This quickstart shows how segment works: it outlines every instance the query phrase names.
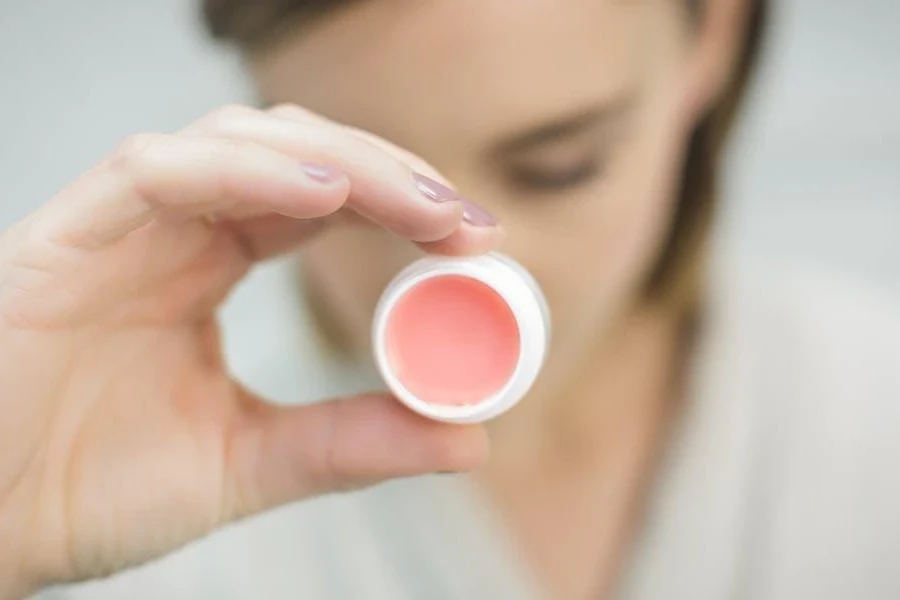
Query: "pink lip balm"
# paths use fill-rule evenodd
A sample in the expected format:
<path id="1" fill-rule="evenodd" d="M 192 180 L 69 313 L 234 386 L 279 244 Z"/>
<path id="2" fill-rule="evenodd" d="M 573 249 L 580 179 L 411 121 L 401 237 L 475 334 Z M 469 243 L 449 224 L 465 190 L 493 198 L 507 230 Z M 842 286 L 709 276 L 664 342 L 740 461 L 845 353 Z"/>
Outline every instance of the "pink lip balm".
<path id="1" fill-rule="evenodd" d="M 382 378 L 397 398 L 412 410 L 432 419 L 457 423 L 481 422 L 495 417 L 515 405 L 530 389 L 544 362 L 550 331 L 549 312 L 545 298 L 535 280 L 519 264 L 499 253 L 470 258 L 424 258 L 407 267 L 388 285 L 377 307 L 372 332 L 375 360 Z"/>

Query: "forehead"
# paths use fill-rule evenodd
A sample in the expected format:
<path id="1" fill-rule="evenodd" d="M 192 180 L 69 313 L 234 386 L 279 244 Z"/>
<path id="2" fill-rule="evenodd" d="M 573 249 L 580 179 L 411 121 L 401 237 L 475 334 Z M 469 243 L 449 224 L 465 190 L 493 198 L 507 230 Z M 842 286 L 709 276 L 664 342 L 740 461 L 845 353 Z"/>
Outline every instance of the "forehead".
<path id="1" fill-rule="evenodd" d="M 618 0 L 362 0 L 345 11 L 334 13 L 254 60 L 254 71 L 266 100 L 296 102 L 341 121 L 362 127 L 415 148 L 424 135 L 446 144 L 463 143 L 483 134 L 509 132 L 539 120 L 615 99 L 633 85 L 640 65 L 640 51 L 647 9 L 646 2 Z"/>

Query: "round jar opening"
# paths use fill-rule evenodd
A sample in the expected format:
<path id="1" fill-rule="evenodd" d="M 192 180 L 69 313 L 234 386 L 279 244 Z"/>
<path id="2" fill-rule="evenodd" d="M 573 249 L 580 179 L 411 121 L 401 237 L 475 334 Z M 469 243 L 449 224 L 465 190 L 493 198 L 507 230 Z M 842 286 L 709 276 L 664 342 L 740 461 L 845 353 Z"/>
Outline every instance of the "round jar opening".
<path id="1" fill-rule="evenodd" d="M 385 347 L 389 367 L 399 383 L 411 394 L 425 403 L 443 406 L 469 406 L 476 405 L 500 392 L 507 384 L 516 370 L 521 350 L 520 331 L 515 315 L 502 296 L 488 285 L 475 278 L 453 274 L 427 278 L 404 292 L 394 305 L 387 319 L 385 331 Z"/>

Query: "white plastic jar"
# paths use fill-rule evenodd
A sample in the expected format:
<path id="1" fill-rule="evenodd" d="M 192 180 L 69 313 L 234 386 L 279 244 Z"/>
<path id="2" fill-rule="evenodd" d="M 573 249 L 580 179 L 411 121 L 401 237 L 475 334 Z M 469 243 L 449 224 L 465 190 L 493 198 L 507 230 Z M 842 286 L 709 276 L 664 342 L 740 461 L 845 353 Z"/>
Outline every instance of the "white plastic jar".
<path id="1" fill-rule="evenodd" d="M 533 385 L 545 361 L 551 331 L 550 314 L 546 300 L 536 281 L 521 265 L 502 254 L 495 253 L 469 258 L 428 257 L 412 264 L 398 274 L 385 290 L 376 309 L 372 330 L 372 344 L 375 361 L 381 376 L 392 393 L 410 409 L 431 419 L 455 423 L 470 423 L 486 421 L 510 409 L 524 397 Z"/>

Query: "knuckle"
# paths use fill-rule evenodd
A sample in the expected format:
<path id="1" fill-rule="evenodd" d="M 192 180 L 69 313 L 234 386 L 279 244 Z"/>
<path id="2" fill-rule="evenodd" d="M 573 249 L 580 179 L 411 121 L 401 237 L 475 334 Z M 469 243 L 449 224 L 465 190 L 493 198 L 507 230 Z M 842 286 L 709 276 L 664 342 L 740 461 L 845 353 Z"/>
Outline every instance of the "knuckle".
<path id="1" fill-rule="evenodd" d="M 249 116 L 255 114 L 256 110 L 247 106 L 238 104 L 228 104 L 212 110 L 204 120 L 211 127 L 221 126 L 229 123 Z"/>
<path id="2" fill-rule="evenodd" d="M 130 163 L 145 156 L 154 147 L 158 144 L 163 136 L 159 134 L 149 133 L 140 133 L 130 135 L 123 140 L 112 153 L 110 160 L 111 165 L 115 166 L 119 166 Z"/>
<path id="3" fill-rule="evenodd" d="M 168 135 L 153 133 L 139 133 L 130 135 L 122 141 L 105 162 L 101 163 L 101 167 L 107 169 L 126 186 L 132 196 L 140 199 L 148 205 L 156 205 L 156 200 L 153 194 L 139 181 L 140 177 L 136 174 L 141 171 L 140 166 L 152 162 L 151 156 L 166 142 Z"/>
<path id="4" fill-rule="evenodd" d="M 245 157 L 250 154 L 258 154 L 264 151 L 264 147 L 250 141 L 237 138 L 223 138 L 210 145 L 209 150 L 209 154 L 212 159 L 231 160 L 240 157 Z"/>
<path id="5" fill-rule="evenodd" d="M 146 160 L 148 155 L 163 142 L 166 136 L 158 133 L 135 133 L 123 139 L 109 157 L 100 165 L 121 173 L 125 173 L 138 162 Z"/>
<path id="6" fill-rule="evenodd" d="M 341 425 L 346 399 L 342 398 L 321 405 L 325 415 L 322 429 L 317 432 L 320 437 L 311 445 L 309 453 L 302 466 L 303 476 L 312 492 L 335 491 L 340 489 L 348 480 L 352 479 L 352 467 L 347 464 L 346 455 L 344 451 L 345 438 Z"/>
<path id="7" fill-rule="evenodd" d="M 296 104 L 290 103 L 279 103 L 269 109 L 269 113 L 273 115 L 287 118 L 302 119 L 322 119 L 317 114 Z"/>

